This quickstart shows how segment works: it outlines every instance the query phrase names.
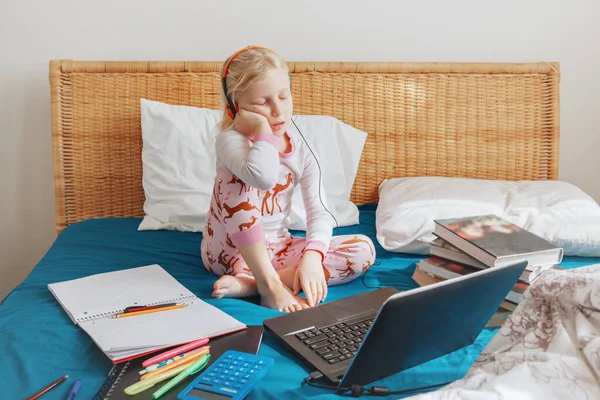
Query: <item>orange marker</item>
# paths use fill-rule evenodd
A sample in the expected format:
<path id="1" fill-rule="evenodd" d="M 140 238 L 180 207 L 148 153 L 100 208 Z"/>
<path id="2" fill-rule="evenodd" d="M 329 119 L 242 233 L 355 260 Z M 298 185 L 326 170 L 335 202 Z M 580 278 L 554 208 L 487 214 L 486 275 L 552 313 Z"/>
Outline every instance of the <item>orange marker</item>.
<path id="1" fill-rule="evenodd" d="M 139 315 L 152 313 L 165 311 L 169 310 L 182 308 L 186 306 L 182 304 L 178 304 L 178 305 L 166 307 L 157 308 L 144 310 L 142 311 L 136 311 L 128 312 L 117 314 L 113 317 L 116 318 L 121 318 Z"/>
<path id="2" fill-rule="evenodd" d="M 186 364 L 199 358 L 208 353 L 210 349 L 210 346 L 205 346 L 193 351 L 188 355 L 174 362 L 168 364 L 163 367 L 159 368 L 154 371 L 148 373 L 141 376 L 140 380 L 144 380 L 163 373 L 179 366 Z"/>

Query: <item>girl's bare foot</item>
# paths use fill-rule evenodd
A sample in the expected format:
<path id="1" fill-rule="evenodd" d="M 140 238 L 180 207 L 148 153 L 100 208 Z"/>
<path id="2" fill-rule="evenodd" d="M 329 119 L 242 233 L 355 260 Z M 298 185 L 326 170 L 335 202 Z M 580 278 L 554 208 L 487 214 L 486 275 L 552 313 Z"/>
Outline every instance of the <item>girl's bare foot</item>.
<path id="1" fill-rule="evenodd" d="M 242 273 L 234 276 L 230 275 L 222 275 L 214 284 L 214 290 L 212 294 L 213 298 L 225 298 L 223 297 L 237 298 L 254 296 L 259 294 L 254 277 L 251 275 L 247 275 Z M 296 268 L 290 267 L 277 271 L 277 272 L 282 282 L 292 290 L 293 281 Z"/>
<path id="2" fill-rule="evenodd" d="M 303 298 L 294 295 L 290 289 L 285 285 L 280 282 L 279 283 L 265 288 L 261 291 L 261 305 L 284 312 L 293 312 L 308 308 L 308 303 Z"/>
<path id="3" fill-rule="evenodd" d="M 257 285 L 254 277 L 242 274 L 235 275 L 237 276 L 228 275 L 224 275 L 217 280 L 214 284 L 214 290 L 212 294 L 213 298 L 222 298 L 226 297 L 233 298 L 248 297 L 258 295 Z"/>

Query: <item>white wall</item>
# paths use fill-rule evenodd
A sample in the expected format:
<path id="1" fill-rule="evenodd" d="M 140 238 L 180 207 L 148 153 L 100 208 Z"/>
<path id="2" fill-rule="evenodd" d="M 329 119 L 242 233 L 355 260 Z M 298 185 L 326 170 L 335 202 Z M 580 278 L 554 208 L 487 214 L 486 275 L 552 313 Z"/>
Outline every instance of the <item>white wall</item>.
<path id="1" fill-rule="evenodd" d="M 336 61 L 478 61 L 513 62 L 557 61 L 561 63 L 561 136 L 560 179 L 576 184 L 600 201 L 600 134 L 600 80 L 600 32 L 598 0 L 515 0 L 493 1 L 471 0 L 370 1 L 340 0 L 322 1 L 242 0 L 107 0 L 100 2 L 81 0 L 20 0 L 0 0 L 0 222 L 0 299 L 23 280 L 55 240 L 48 74 L 48 60 L 63 58 L 79 60 L 223 60 L 235 50 L 249 44 L 259 44 L 273 48 L 289 60 Z"/>

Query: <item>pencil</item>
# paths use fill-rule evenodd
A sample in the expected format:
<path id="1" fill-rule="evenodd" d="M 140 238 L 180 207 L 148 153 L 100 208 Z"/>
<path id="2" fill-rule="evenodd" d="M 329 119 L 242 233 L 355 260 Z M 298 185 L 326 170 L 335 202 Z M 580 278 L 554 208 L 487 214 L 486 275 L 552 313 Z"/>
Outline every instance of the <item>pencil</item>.
<path id="1" fill-rule="evenodd" d="M 183 308 L 185 305 L 181 304 L 180 304 L 168 307 L 164 307 L 146 310 L 129 312 L 117 314 L 113 317 L 116 318 L 121 318 L 146 314 L 165 311 L 175 309 Z"/>
<path id="2" fill-rule="evenodd" d="M 32 396 L 26 399 L 27 400 L 33 400 L 37 399 L 52 389 L 60 384 L 68 378 L 68 374 L 51 383 L 47 386 Z"/>

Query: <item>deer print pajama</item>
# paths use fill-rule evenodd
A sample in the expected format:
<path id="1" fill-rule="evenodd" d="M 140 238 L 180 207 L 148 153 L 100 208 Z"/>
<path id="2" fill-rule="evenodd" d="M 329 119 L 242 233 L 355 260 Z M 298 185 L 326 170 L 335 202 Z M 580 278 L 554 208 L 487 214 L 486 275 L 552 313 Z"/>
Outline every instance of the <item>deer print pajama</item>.
<path id="1" fill-rule="evenodd" d="M 253 142 L 235 131 L 228 131 L 218 134 L 216 142 L 218 159 L 216 177 L 207 221 L 201 246 L 202 259 L 206 269 L 218 275 L 252 274 L 236 248 L 250 245 L 264 239 L 271 262 L 275 269 L 299 266 L 304 251 L 311 249 L 321 253 L 326 280 L 330 286 L 351 281 L 359 276 L 371 266 L 375 258 L 374 244 L 365 235 L 348 235 L 332 237 L 332 219 L 319 200 L 319 172 L 315 159 L 305 143 L 297 134 L 285 132 L 292 149 L 287 153 L 279 153 L 276 148 L 277 138 L 270 134 L 259 134 Z M 291 236 L 287 229 L 293 192 L 296 185 L 300 185 L 307 215 L 307 228 L 306 237 Z"/>

